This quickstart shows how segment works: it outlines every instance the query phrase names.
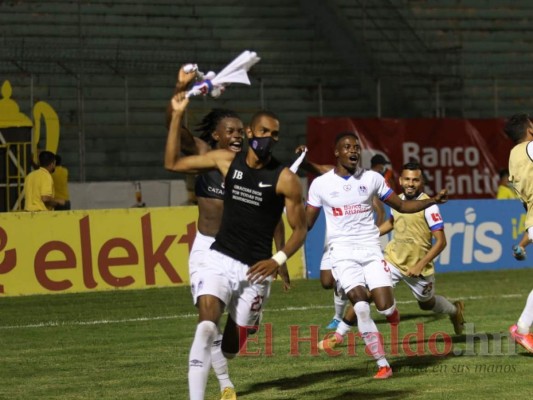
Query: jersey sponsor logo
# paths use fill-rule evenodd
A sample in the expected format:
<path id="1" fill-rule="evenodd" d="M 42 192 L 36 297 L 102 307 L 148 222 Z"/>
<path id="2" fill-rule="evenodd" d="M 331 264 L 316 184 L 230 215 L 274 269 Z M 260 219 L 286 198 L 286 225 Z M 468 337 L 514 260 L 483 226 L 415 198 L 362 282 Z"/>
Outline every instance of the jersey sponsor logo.
<path id="1" fill-rule="evenodd" d="M 368 194 L 368 190 L 366 186 L 365 185 L 361 185 L 358 190 L 360 195 L 364 196 Z"/>
<path id="2" fill-rule="evenodd" d="M 266 184 L 262 182 L 259 182 L 258 186 L 261 188 L 272 187 L 272 184 Z"/>
<path id="3" fill-rule="evenodd" d="M 338 197 L 340 193 L 336 191 L 332 192 L 329 193 L 330 198 L 334 198 Z"/>
<path id="4" fill-rule="evenodd" d="M 350 186 L 352 185 L 347 184 L 349 185 L 344 185 L 343 188 L 345 191 L 350 191 L 352 187 Z"/>
<path id="5" fill-rule="evenodd" d="M 434 222 L 437 222 L 442 221 L 442 217 L 441 217 L 440 213 L 431 213 L 431 217 Z"/>
<path id="6" fill-rule="evenodd" d="M 224 190 L 222 189 L 210 186 L 208 186 L 208 192 L 214 193 L 220 195 L 224 195 Z"/>
<path id="7" fill-rule="evenodd" d="M 342 216 L 343 214 L 343 212 L 341 208 L 333 207 L 332 208 L 333 216 Z"/>
<path id="8" fill-rule="evenodd" d="M 233 174 L 232 179 L 241 180 L 242 180 L 243 174 L 243 172 L 239 170 L 235 169 Z"/>

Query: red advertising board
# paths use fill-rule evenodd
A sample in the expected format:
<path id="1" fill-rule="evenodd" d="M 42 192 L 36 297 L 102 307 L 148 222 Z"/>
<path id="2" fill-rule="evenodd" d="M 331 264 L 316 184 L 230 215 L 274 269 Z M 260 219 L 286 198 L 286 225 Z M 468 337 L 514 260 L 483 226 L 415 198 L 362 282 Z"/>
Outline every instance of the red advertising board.
<path id="1" fill-rule="evenodd" d="M 379 119 L 340 118 L 308 118 L 307 133 L 308 157 L 311 161 L 322 164 L 335 164 L 333 151 L 334 141 L 338 133 L 347 131 L 355 133 L 360 139 L 363 150 L 362 162 L 364 167 L 369 168 L 371 157 L 377 153 L 383 154 L 391 163 L 393 171 L 399 171 L 404 163 L 415 160 L 422 164 L 428 181 L 425 190 L 430 195 L 446 187 L 452 198 L 494 198 L 497 189 L 498 171 L 508 166 L 508 156 L 513 144 L 503 131 L 504 119 Z"/>

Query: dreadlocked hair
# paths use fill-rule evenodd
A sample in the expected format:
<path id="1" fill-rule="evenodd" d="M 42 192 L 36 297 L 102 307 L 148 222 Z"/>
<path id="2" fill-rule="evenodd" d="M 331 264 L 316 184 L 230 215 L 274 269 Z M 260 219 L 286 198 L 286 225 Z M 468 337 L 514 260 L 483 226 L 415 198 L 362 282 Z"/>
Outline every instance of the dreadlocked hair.
<path id="1" fill-rule="evenodd" d="M 240 119 L 237 113 L 231 110 L 218 108 L 214 108 L 212 111 L 205 115 L 201 121 L 196 125 L 195 131 L 200 133 L 199 137 L 207 143 L 214 148 L 216 145 L 216 141 L 213 139 L 212 134 L 216 129 L 220 121 L 225 118 L 235 118 Z"/>

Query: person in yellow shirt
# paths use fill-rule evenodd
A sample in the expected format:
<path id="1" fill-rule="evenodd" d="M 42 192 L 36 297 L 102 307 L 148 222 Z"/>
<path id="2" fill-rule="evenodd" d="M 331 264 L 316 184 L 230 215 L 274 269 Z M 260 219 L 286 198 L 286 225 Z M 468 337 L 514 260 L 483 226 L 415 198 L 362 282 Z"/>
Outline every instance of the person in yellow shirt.
<path id="1" fill-rule="evenodd" d="M 392 210 L 391 218 L 379 227 L 381 235 L 388 233 L 394 229 L 393 239 L 387 244 L 384 254 L 387 265 L 390 269 L 394 286 L 401 281 L 407 284 L 416 299 L 421 310 L 448 315 L 454 327 L 455 334 L 460 335 L 464 328 L 464 301 L 456 301 L 452 303 L 443 296 L 435 294 L 435 274 L 434 259 L 445 249 L 447 243 L 444 231 L 444 222 L 437 204 L 415 214 L 407 214 Z M 422 200 L 430 197 L 423 192 L 424 182 L 422 169 L 419 163 L 410 162 L 404 165 L 399 181 L 403 192 L 399 198 L 410 200 Z"/>
<path id="2" fill-rule="evenodd" d="M 510 181 L 518 194 L 519 198 L 523 203 L 526 211 L 525 229 L 527 234 L 522 238 L 521 245 L 523 245 L 522 250 L 529 241 L 527 239 L 533 238 L 533 181 L 531 178 L 533 174 L 533 124 L 527 114 L 515 114 L 508 119 L 503 130 L 509 138 L 514 142 L 514 146 L 511 150 L 509 157 L 509 163 Z M 533 353 L 533 333 L 529 331 L 533 323 L 533 290 L 531 290 L 526 301 L 526 304 L 517 322 L 510 327 L 509 330 L 512 338 L 529 352 Z M 516 257 L 515 245 L 512 250 Z"/>
<path id="3" fill-rule="evenodd" d="M 509 169 L 500 169 L 499 174 L 500 179 L 496 197 L 496 199 L 518 199 L 518 195 L 514 189 L 509 181 Z"/>
<path id="4" fill-rule="evenodd" d="M 56 163 L 55 154 L 48 151 L 42 151 L 39 155 L 39 168 L 33 171 L 27 175 L 24 183 L 25 201 L 24 211 L 52 211 L 56 205 L 64 205 L 65 201 L 61 199 L 55 198 L 53 179 L 51 175 L 55 168 Z"/>
<path id="5" fill-rule="evenodd" d="M 70 210 L 71 208 L 69 192 L 68 185 L 68 169 L 63 166 L 61 156 L 56 154 L 56 164 L 54 172 L 52 173 L 53 183 L 54 181 L 55 196 L 57 199 L 61 199 L 65 201 L 65 205 L 56 205 L 55 209 L 56 211 L 63 210 Z"/>
<path id="6" fill-rule="evenodd" d="M 519 199 L 519 195 L 509 180 L 509 170 L 505 168 L 500 170 L 499 174 L 500 178 L 496 199 Z M 527 234 L 527 230 L 520 241 L 517 245 L 513 245 L 512 249 L 513 253 L 513 257 L 521 261 L 526 259 L 526 253 L 525 249 L 530 243 L 528 232 Z"/>

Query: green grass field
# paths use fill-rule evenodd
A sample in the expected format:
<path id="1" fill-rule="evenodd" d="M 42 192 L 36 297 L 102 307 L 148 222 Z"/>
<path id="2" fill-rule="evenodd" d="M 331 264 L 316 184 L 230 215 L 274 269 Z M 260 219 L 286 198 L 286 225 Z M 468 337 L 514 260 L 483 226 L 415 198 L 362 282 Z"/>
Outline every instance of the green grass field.
<path id="1" fill-rule="evenodd" d="M 388 358 L 395 372 L 393 378 L 383 381 L 372 380 L 376 364 L 366 356 L 358 338 L 355 349 L 343 345 L 337 357 L 315 352 L 309 341 L 298 342 L 290 330 L 298 329 L 300 339 L 309 338 L 313 329 L 318 330 L 320 338 L 326 333 L 324 327 L 333 315 L 332 292 L 321 289 L 318 281 L 295 281 L 292 291 L 284 293 L 279 282 L 275 282 L 262 324 L 271 324 L 272 335 L 267 337 L 265 325 L 247 351 L 263 354 L 238 357 L 230 362 L 230 373 L 240 399 L 295 399 L 317 400 L 378 399 L 513 399 L 530 397 L 533 372 L 533 355 L 507 341 L 506 330 L 520 315 L 533 282 L 533 268 L 511 271 L 441 274 L 437 278 L 437 292 L 453 299 L 464 299 L 466 304 L 467 334 L 455 337 L 449 319 L 420 311 L 404 284 L 397 287 L 396 294 L 402 317 L 398 337 L 391 342 L 391 328 L 374 310 L 373 315 L 385 338 L 386 348 L 397 345 L 399 350 Z M 24 297 L 0 299 L 0 399 L 187 399 L 188 354 L 197 319 L 188 287 L 175 288 Z M 218 399 L 218 383 L 211 373 L 207 390 L 207 399 Z M 417 329 L 423 329 L 423 339 L 416 337 Z M 440 357 L 434 353 L 443 353 L 449 345 L 449 354 Z M 445 343 L 449 333 L 452 343 Z M 472 332 L 480 338 L 474 342 Z"/>

